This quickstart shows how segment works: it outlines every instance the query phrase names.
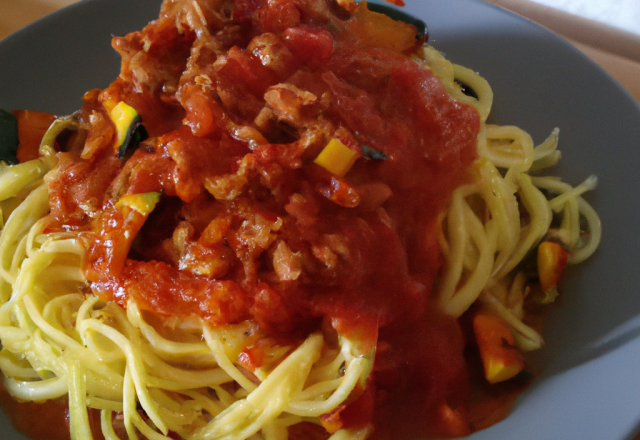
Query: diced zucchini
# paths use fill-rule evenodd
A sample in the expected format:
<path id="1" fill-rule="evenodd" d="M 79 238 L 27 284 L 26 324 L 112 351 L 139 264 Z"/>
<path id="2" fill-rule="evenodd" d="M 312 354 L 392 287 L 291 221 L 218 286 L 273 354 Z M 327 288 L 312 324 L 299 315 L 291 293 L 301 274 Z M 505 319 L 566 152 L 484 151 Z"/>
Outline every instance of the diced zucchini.
<path id="1" fill-rule="evenodd" d="M 126 195 L 121 197 L 116 204 L 117 209 L 121 210 L 124 206 L 136 211 L 146 217 L 153 211 L 160 198 L 160 192 L 149 192 L 147 193 Z"/>
<path id="2" fill-rule="evenodd" d="M 361 145 L 363 155 L 366 159 L 383 161 L 388 159 L 388 156 L 383 152 L 364 145 Z"/>
<path id="3" fill-rule="evenodd" d="M 325 147 L 316 158 L 314 162 L 336 176 L 343 177 L 351 168 L 357 159 L 357 154 L 337 139 L 333 138 Z"/>
<path id="4" fill-rule="evenodd" d="M 118 153 L 118 157 L 123 158 L 128 147 L 132 142 L 134 135 L 139 128 L 142 120 L 141 118 L 135 109 L 124 102 L 119 102 L 110 112 L 110 117 L 116 127 L 117 137 L 114 147 Z"/>
<path id="5" fill-rule="evenodd" d="M 19 143 L 17 119 L 14 115 L 4 110 L 0 109 L 0 160 L 10 164 L 17 164 L 18 162 L 16 156 Z"/>

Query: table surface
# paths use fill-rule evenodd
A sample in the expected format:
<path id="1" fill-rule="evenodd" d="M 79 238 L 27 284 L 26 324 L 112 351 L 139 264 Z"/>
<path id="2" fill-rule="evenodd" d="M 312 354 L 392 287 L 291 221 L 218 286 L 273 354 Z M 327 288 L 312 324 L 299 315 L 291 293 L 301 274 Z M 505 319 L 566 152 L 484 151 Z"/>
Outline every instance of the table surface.
<path id="1" fill-rule="evenodd" d="M 556 8 L 582 17 L 610 25 L 617 28 L 622 29 L 640 36 L 640 0 L 532 0 L 536 3 Z"/>
<path id="2" fill-rule="evenodd" d="M 533 2 L 558 9 L 589 19 L 600 22 L 640 35 L 640 0 L 533 0 Z M 0 38 L 28 23 L 29 18 L 35 19 L 57 9 L 79 1 L 80 0 L 0 0 L 0 25 Z M 14 18 L 18 18 L 19 23 L 13 25 L 4 23 L 15 22 Z M 13 11 L 16 15 L 12 17 L 5 11 Z"/>

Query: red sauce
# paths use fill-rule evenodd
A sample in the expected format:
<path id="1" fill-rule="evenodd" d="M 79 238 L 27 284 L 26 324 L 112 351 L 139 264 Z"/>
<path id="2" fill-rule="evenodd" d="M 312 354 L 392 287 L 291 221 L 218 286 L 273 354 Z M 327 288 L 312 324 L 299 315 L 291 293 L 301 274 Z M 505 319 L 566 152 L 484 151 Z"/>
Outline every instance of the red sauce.
<path id="1" fill-rule="evenodd" d="M 68 406 L 68 402 L 65 398 L 41 403 L 31 402 L 18 402 L 13 399 L 6 390 L 4 386 L 0 384 L 0 405 L 12 423 L 15 429 L 34 440 L 66 440 L 70 439 L 69 429 L 65 422 Z"/>
<path id="2" fill-rule="evenodd" d="M 441 263 L 435 221 L 476 155 L 476 139 L 480 124 L 477 111 L 449 97 L 438 79 L 407 56 L 419 46 L 413 27 L 370 12 L 362 4 L 353 17 L 332 1 L 300 0 L 235 0 L 233 18 L 226 25 L 204 8 L 208 29 L 190 29 L 183 17 L 166 4 L 160 18 L 141 31 L 113 40 L 123 59 L 121 75 L 107 90 L 86 94 L 82 117 L 93 125 L 87 137 L 93 140 L 90 158 L 75 152 L 62 153 L 57 179 L 50 183 L 50 202 L 57 226 L 90 231 L 96 239 L 88 254 L 86 273 L 95 294 L 123 305 L 133 298 L 142 308 L 163 316 L 199 316 L 213 326 L 250 320 L 272 338 L 304 337 L 328 321 L 341 333 L 357 341 L 363 353 L 378 345 L 375 366 L 369 385 L 326 421 L 352 427 L 375 421 L 377 439 L 408 438 L 414 435 L 435 437 L 464 435 L 472 432 L 468 404 L 470 389 L 463 333 L 457 321 L 442 315 L 432 303 L 431 291 Z M 151 137 L 124 161 L 115 157 L 112 136 L 98 136 L 99 125 L 91 114 L 107 115 L 103 105 L 123 100 L 137 109 Z M 357 153 L 359 160 L 344 178 L 335 176 L 311 162 L 333 136 Z M 161 191 L 161 200 L 149 217 L 122 214 L 114 205 L 121 195 Z M 362 145 L 384 153 L 386 161 L 363 158 Z M 244 365 L 255 366 L 261 355 L 250 350 L 243 354 Z"/>

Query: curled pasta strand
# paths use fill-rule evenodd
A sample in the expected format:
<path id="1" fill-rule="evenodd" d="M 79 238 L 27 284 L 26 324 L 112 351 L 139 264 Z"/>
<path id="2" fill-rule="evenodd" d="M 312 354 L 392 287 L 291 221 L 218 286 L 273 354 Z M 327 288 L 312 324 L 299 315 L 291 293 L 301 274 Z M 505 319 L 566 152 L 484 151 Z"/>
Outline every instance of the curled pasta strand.
<path id="1" fill-rule="evenodd" d="M 524 338 L 523 342 L 518 344 L 520 348 L 529 351 L 539 349 L 544 345 L 544 341 L 540 334 L 525 324 L 503 305 L 490 294 L 484 292 L 480 297 L 481 302 L 495 312 L 499 316 L 505 320 L 512 328 Z"/>
<path id="2" fill-rule="evenodd" d="M 464 203 L 463 208 L 463 220 L 469 229 L 469 235 L 478 250 L 479 254 L 478 262 L 472 273 L 467 278 L 461 287 L 456 288 L 456 292 L 443 306 L 443 310 L 448 314 L 452 316 L 458 317 L 471 306 L 485 286 L 490 277 L 491 272 L 494 262 L 495 244 L 497 233 L 497 229 L 495 223 L 489 222 L 486 229 L 468 205 Z"/>
<path id="3" fill-rule="evenodd" d="M 101 410 L 101 431 L 105 439 L 106 440 L 120 440 L 120 439 L 115 432 L 113 426 L 113 412 L 110 410 Z"/>
<path id="4" fill-rule="evenodd" d="M 518 243 L 510 258 L 495 276 L 495 278 L 501 278 L 505 276 L 518 265 L 529 251 L 546 233 L 552 221 L 552 212 L 545 197 L 533 184 L 529 175 L 522 173 L 516 174 L 516 179 L 520 187 L 521 200 L 523 204 L 530 216 L 529 224 L 523 230 L 523 234 Z"/>

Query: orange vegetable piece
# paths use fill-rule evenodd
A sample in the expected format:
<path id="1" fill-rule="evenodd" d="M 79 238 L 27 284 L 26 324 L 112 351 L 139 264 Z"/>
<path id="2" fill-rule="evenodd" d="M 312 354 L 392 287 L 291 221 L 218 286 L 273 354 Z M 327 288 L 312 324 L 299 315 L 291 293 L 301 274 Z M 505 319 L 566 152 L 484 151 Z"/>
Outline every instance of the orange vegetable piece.
<path id="1" fill-rule="evenodd" d="M 241 352 L 238 356 L 238 361 L 242 367 L 249 371 L 253 373 L 265 363 L 266 353 L 259 348 L 255 347 L 248 347 Z"/>
<path id="2" fill-rule="evenodd" d="M 404 52 L 416 46 L 416 28 L 410 24 L 394 20 L 387 15 L 371 11 L 367 7 L 366 2 L 360 2 L 357 10 L 352 19 L 347 22 L 347 26 L 350 32 L 362 43 L 372 47 L 378 47 L 390 49 L 399 52 Z M 402 0 L 397 0 L 389 2 L 394 4 L 403 5 Z"/>
<path id="3" fill-rule="evenodd" d="M 16 156 L 20 163 L 39 158 L 39 149 L 41 141 L 44 135 L 56 118 L 54 114 L 25 110 L 18 110 L 11 113 L 17 118 L 18 124 L 18 130 L 19 144 Z"/>
<path id="4" fill-rule="evenodd" d="M 483 364 L 486 380 L 491 383 L 497 383 L 510 379 L 519 373 L 524 367 L 524 358 L 515 345 L 515 340 L 505 321 L 501 318 L 483 313 L 477 313 L 473 319 L 473 328 Z"/>
<path id="5" fill-rule="evenodd" d="M 339 414 L 345 409 L 346 405 L 343 403 L 329 413 L 320 415 L 319 418 L 322 425 L 328 433 L 332 434 L 340 430 L 343 426 L 343 422 Z"/>
<path id="6" fill-rule="evenodd" d="M 568 253 L 559 243 L 548 241 L 544 241 L 538 246 L 537 262 L 540 284 L 545 296 L 541 302 L 544 303 L 550 303 L 554 301 L 558 294 L 557 290 L 557 286 L 567 264 Z"/>

